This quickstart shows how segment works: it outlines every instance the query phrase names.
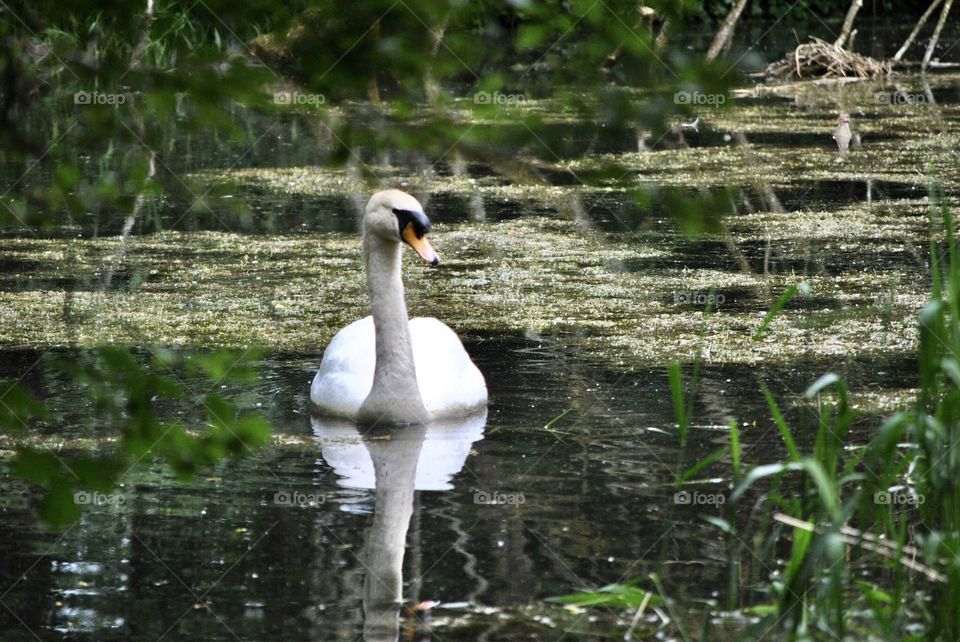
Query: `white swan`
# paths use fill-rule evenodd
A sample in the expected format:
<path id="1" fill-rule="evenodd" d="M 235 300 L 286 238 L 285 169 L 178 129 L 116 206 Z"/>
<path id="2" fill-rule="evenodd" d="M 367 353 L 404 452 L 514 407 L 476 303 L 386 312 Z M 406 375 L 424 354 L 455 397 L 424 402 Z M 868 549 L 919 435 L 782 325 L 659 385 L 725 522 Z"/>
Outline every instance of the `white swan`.
<path id="1" fill-rule="evenodd" d="M 401 276 L 401 241 L 410 245 L 422 259 L 435 266 L 441 261 L 425 237 L 431 226 L 420 204 L 413 196 L 398 190 L 387 190 L 375 193 L 368 202 L 363 223 L 363 250 L 372 315 L 351 323 L 336 334 L 327 348 L 311 387 L 311 400 L 318 412 L 368 424 L 412 424 L 469 414 L 487 405 L 487 391 L 484 379 L 453 330 L 435 318 L 408 318 Z"/>

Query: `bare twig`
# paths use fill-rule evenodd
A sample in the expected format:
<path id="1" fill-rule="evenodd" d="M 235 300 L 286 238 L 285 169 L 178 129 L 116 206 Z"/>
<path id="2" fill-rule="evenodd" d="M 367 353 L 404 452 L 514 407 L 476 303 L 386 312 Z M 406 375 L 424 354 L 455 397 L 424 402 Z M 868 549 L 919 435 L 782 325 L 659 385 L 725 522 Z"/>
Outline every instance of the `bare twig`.
<path id="1" fill-rule="evenodd" d="M 707 60 L 713 60 L 727 47 L 732 37 L 735 26 L 748 0 L 737 0 L 726 17 L 709 48 L 706 54 Z"/>
<path id="2" fill-rule="evenodd" d="M 921 17 L 910 34 L 907 39 L 893 57 L 892 61 L 899 61 L 912 43 L 935 9 L 943 0 L 933 0 L 928 8 Z"/>
<path id="3" fill-rule="evenodd" d="M 654 9 L 641 4 L 637 8 L 637 21 L 631 30 L 637 31 L 644 27 L 648 35 L 653 39 L 654 23 L 657 17 L 657 13 Z M 621 42 L 611 53 L 607 55 L 602 66 L 603 69 L 609 69 L 616 65 L 620 58 L 624 50 L 624 43 Z M 654 46 L 654 50 L 657 51 L 658 43 L 660 38 L 665 36 L 667 21 L 665 18 Z"/>
<path id="4" fill-rule="evenodd" d="M 948 15 L 952 6 L 953 0 L 945 0 L 939 19 L 929 43 L 922 62 L 921 70 L 925 72 L 929 65 L 939 37 Z"/>
<path id="5" fill-rule="evenodd" d="M 652 592 L 647 591 L 635 614 L 627 631 L 624 636 L 624 639 L 628 641 L 632 639 L 632 634 L 643 615 L 644 612 L 649 603 L 652 596 Z"/>
<path id="6" fill-rule="evenodd" d="M 871 534 L 843 525 L 840 530 L 841 537 L 847 545 L 860 547 L 898 562 L 907 568 L 921 573 L 932 581 L 945 582 L 946 578 L 943 574 L 915 560 L 920 553 L 915 547 L 908 545 L 898 546 L 893 542 L 878 539 Z M 775 521 L 797 528 L 811 532 L 823 532 L 812 523 L 781 513 L 775 513 L 773 517 Z"/>
<path id="7" fill-rule="evenodd" d="M 850 35 L 855 17 L 859 11 L 863 4 L 863 0 L 852 0 L 842 26 L 841 32 L 834 44 L 837 47 L 843 47 L 845 43 Z"/>
<path id="8" fill-rule="evenodd" d="M 451 13 L 447 13 L 436 27 L 431 29 L 430 34 L 432 42 L 430 54 L 431 60 L 435 58 L 443 41 Z M 427 67 L 425 73 L 424 84 L 428 101 L 431 105 L 435 105 L 438 97 L 440 88 L 433 75 L 432 64 Z"/>
<path id="9" fill-rule="evenodd" d="M 155 19 L 154 10 L 154 0 L 147 0 L 145 12 L 141 24 L 141 33 L 137 44 L 131 56 L 131 67 L 136 67 L 144 56 L 151 28 Z"/>

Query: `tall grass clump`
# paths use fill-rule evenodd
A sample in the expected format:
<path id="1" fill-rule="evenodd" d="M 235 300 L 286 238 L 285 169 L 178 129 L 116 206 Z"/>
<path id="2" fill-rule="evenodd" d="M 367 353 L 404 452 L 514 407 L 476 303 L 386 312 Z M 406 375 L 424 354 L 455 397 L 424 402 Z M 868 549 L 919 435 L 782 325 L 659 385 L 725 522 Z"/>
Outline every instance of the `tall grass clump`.
<path id="1" fill-rule="evenodd" d="M 960 640 L 960 358 L 960 258 L 958 254 L 955 221 L 940 194 L 931 216 L 933 231 L 930 244 L 932 289 L 931 300 L 921 313 L 919 358 L 920 374 L 920 390 L 915 411 L 908 424 L 911 448 L 910 475 L 915 481 L 916 491 L 925 499 L 920 508 L 923 527 L 918 538 L 930 564 L 938 567 L 946 579 L 937 585 L 932 602 L 933 616 L 933 634 L 944 639 Z M 943 237 L 944 252 L 938 247 L 937 238 Z M 943 227 L 938 234 L 937 223 Z"/>
<path id="2" fill-rule="evenodd" d="M 730 494 L 722 517 L 703 516 L 720 529 L 727 542 L 728 583 L 718 605 L 724 605 L 712 622 L 723 628 L 732 621 L 740 639 L 830 640 L 960 640 L 960 260 L 953 217 L 942 196 L 932 192 L 930 247 L 931 296 L 919 316 L 918 393 L 914 404 L 871 427 L 852 409 L 844 380 L 828 372 L 811 384 L 803 396 L 811 411 L 797 415 L 784 413 L 763 381 L 759 386 L 784 446 L 784 456 L 778 461 L 747 464 L 740 444 L 748 437 L 731 421 L 729 444 L 677 473 L 676 484 L 684 484 L 707 469 L 727 468 L 723 475 L 730 479 Z M 677 422 L 681 454 L 686 450 L 696 384 L 696 366 L 691 384 L 685 391 L 679 364 L 670 364 L 668 376 Z M 801 286 L 787 290 L 756 332 L 759 337 Z M 768 581 L 742 586 L 752 574 L 743 567 L 758 564 Z M 623 599 L 626 592 L 617 585 L 603 588 Z M 642 613 L 646 604 L 632 594 L 638 604 L 627 604 Z M 670 604 L 664 592 L 658 589 L 659 598 Z M 589 594 L 565 598 L 588 600 Z"/>
<path id="3" fill-rule="evenodd" d="M 848 437 L 857 416 L 850 408 L 843 380 L 829 372 L 807 389 L 805 396 L 817 402 L 812 452 L 804 455 L 797 445 L 797 431 L 791 429 L 766 386 L 760 385 L 787 452 L 787 460 L 754 466 L 730 495 L 734 506 L 762 479 L 772 478 L 765 500 L 768 517 L 778 529 L 771 537 L 790 539 L 790 550 L 783 569 L 772 573 L 770 591 L 775 603 L 753 631 L 760 636 L 783 635 L 790 639 L 960 639 L 960 432 L 960 256 L 957 251 L 955 222 L 942 197 L 932 199 L 930 247 L 931 295 L 919 318 L 918 393 L 914 407 L 889 417 L 869 437 L 865 446 Z"/>

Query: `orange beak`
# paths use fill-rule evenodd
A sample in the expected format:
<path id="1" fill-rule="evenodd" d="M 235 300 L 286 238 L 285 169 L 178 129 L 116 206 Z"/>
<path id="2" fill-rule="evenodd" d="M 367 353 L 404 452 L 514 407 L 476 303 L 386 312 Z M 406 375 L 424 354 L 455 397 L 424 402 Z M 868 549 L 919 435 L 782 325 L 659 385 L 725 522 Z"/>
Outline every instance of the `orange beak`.
<path id="1" fill-rule="evenodd" d="M 433 266 L 439 265 L 440 259 L 425 236 L 417 237 L 412 224 L 408 224 L 404 228 L 401 234 L 404 241 L 414 249 L 423 260 Z"/>

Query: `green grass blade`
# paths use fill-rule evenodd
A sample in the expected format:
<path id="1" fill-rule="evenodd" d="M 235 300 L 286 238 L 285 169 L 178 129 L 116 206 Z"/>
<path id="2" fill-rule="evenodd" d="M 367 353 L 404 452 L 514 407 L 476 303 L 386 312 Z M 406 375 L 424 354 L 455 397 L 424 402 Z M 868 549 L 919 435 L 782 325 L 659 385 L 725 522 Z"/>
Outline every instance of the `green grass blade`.
<path id="1" fill-rule="evenodd" d="M 687 417 L 686 408 L 684 402 L 684 396 L 681 371 L 679 362 L 671 362 L 668 367 L 668 375 L 672 398 L 675 415 L 680 434 L 681 447 L 685 447 L 687 438 Z"/>
<path id="2" fill-rule="evenodd" d="M 765 332 L 774 319 L 778 316 L 789 302 L 795 297 L 799 290 L 798 284 L 791 284 L 781 295 L 765 316 L 762 322 L 753 335 L 754 340 L 759 339 Z"/>
<path id="3" fill-rule="evenodd" d="M 790 455 L 791 461 L 800 461 L 800 454 L 789 428 L 774 398 L 765 383 L 761 381 L 761 388 L 771 414 L 781 436 Z"/>
<path id="4" fill-rule="evenodd" d="M 687 482 L 700 472 L 707 468 L 720 459 L 728 452 L 728 446 L 723 446 L 710 453 L 691 467 L 680 476 L 675 484 L 681 484 Z"/>
<path id="5" fill-rule="evenodd" d="M 730 448 L 732 463 L 734 482 L 740 481 L 741 473 L 741 453 L 739 429 L 736 420 L 731 419 L 729 423 L 730 437 Z"/>

